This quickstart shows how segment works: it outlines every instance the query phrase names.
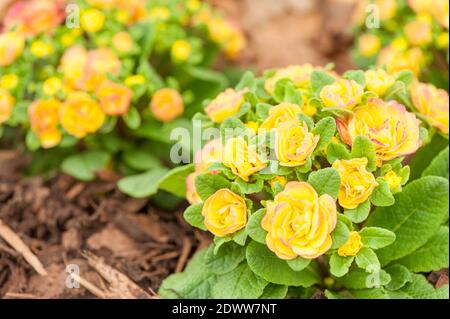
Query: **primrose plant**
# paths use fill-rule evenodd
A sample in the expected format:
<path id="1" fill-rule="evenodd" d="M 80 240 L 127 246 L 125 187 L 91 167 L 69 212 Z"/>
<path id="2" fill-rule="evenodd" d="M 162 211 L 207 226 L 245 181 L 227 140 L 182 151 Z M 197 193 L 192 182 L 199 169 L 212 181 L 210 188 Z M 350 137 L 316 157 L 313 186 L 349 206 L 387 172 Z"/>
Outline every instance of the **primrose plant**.
<path id="1" fill-rule="evenodd" d="M 409 182 L 411 168 L 407 164 L 420 148 L 430 144 L 433 135 L 448 140 L 448 94 L 429 85 L 417 82 L 408 70 L 392 75 L 381 69 L 349 71 L 340 76 L 328 68 L 300 65 L 266 72 L 262 78 L 256 78 L 250 73 L 245 74 L 238 85 L 223 92 L 214 99 L 205 102 L 205 114 L 196 114 L 195 119 L 202 119 L 203 128 L 218 128 L 220 135 L 207 143 L 195 156 L 195 164 L 185 166 L 186 184 L 186 197 L 191 204 L 184 212 L 185 220 L 195 227 L 211 233 L 214 237 L 212 245 L 196 254 L 183 273 L 174 274 L 163 282 L 158 294 L 168 298 L 309 298 L 319 289 L 329 298 L 448 298 L 448 285 L 435 290 L 423 274 L 448 267 L 448 147 L 433 154 L 433 158 L 414 180 Z M 437 93 L 441 98 L 429 99 L 425 91 Z M 424 90 L 414 90 L 420 85 Z"/>

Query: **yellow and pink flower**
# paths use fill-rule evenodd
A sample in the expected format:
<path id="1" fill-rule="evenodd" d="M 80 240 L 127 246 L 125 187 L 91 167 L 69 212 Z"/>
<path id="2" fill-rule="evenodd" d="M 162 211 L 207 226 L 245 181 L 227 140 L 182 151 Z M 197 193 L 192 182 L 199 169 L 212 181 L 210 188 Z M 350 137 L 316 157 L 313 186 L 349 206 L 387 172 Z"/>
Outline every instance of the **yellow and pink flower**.
<path id="1" fill-rule="evenodd" d="M 437 88 L 431 84 L 420 83 L 418 82 L 411 86 L 411 97 L 415 108 L 427 121 L 430 125 L 436 128 L 443 133 L 449 135 L 449 95 L 445 90 Z"/>
<path id="2" fill-rule="evenodd" d="M 0 33 L 0 67 L 7 66 L 14 62 L 17 58 L 21 56 L 25 45 L 25 39 L 20 33 L 16 32 L 6 32 L 4 33 Z"/>
<path id="3" fill-rule="evenodd" d="M 111 81 L 107 80 L 102 82 L 96 91 L 96 95 L 105 114 L 110 115 L 123 115 L 127 114 L 130 106 L 133 93 L 127 86 L 115 83 Z"/>
<path id="4" fill-rule="evenodd" d="M 59 25 L 64 21 L 64 13 L 63 9 L 64 1 L 55 0 L 32 0 L 30 1 L 16 1 L 8 10 L 4 19 L 4 26 L 6 30 L 13 30 L 13 29 L 27 37 L 31 36 L 35 36 L 41 33 L 50 33 Z"/>
<path id="5" fill-rule="evenodd" d="M 308 259 L 313 259 L 322 255 L 328 251 L 332 244 L 331 232 L 334 230 L 337 220 L 337 215 L 336 204 L 332 197 L 328 195 L 319 196 L 314 188 L 309 184 L 305 182 L 288 182 L 284 190 L 276 195 L 273 201 L 268 201 L 266 214 L 261 223 L 262 228 L 268 232 L 266 238 L 266 243 L 269 249 L 275 253 L 279 258 L 286 260 L 291 260 L 299 256 Z"/>
<path id="6" fill-rule="evenodd" d="M 43 148 L 50 148 L 58 145 L 61 140 L 62 136 L 61 132 L 58 127 L 59 123 L 59 113 L 61 106 L 61 102 L 55 99 L 51 99 L 47 100 L 37 100 L 30 105 L 28 112 L 32 131 L 36 134 L 39 139 L 40 143 Z"/>
<path id="7" fill-rule="evenodd" d="M 368 137 L 373 143 L 377 157 L 377 164 L 381 165 L 383 161 L 387 161 L 399 157 L 415 153 L 421 145 L 419 133 L 419 126 L 420 122 L 416 117 L 414 113 L 408 112 L 404 106 L 395 101 L 386 102 L 377 98 L 370 98 L 366 105 L 357 108 L 347 121 L 337 120 L 338 127 L 340 135 L 343 141 L 350 145 L 359 134 Z"/>
<path id="8" fill-rule="evenodd" d="M 5 89 L 0 88 L 0 124 L 1 124 L 7 121 L 10 117 L 11 116 L 15 101 L 14 97 Z"/>

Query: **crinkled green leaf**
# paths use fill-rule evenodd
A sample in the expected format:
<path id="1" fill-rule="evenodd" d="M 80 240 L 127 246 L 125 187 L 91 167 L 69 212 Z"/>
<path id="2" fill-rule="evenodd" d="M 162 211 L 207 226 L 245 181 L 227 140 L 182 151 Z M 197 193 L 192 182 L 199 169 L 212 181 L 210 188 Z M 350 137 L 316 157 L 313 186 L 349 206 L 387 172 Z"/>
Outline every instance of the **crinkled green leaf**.
<path id="1" fill-rule="evenodd" d="M 265 240 L 267 233 L 261 226 L 261 222 L 263 218 L 266 213 L 266 209 L 260 209 L 251 215 L 248 222 L 246 226 L 246 231 L 249 236 L 254 240 L 260 243 L 265 244 Z"/>
<path id="2" fill-rule="evenodd" d="M 364 227 L 359 233 L 361 237 L 361 240 L 364 246 L 374 249 L 379 249 L 388 246 L 394 242 L 396 237 L 392 231 L 378 227 Z"/>
<path id="3" fill-rule="evenodd" d="M 390 245 L 377 251 L 378 256 L 382 265 L 385 265 L 392 261 L 397 260 L 410 254 L 423 245 L 437 232 L 440 226 L 448 218 L 448 180 L 441 177 L 428 176 L 412 182 L 403 188 L 403 192 L 396 194 L 396 201 L 395 205 L 387 207 L 379 207 L 372 213 L 367 222 L 367 226 L 374 226 L 384 228 L 394 232 L 396 236 L 396 240 Z"/>
<path id="4" fill-rule="evenodd" d="M 340 176 L 336 169 L 330 168 L 325 168 L 320 170 L 312 172 L 309 176 L 308 181 L 314 188 L 320 196 L 321 195 L 327 194 L 336 199 L 338 195 L 340 184 Z"/>
<path id="5" fill-rule="evenodd" d="M 229 188 L 231 184 L 227 179 L 220 175 L 216 174 L 199 174 L 195 179 L 195 187 L 198 194 L 202 200 L 206 200 L 217 191 L 224 188 Z"/>

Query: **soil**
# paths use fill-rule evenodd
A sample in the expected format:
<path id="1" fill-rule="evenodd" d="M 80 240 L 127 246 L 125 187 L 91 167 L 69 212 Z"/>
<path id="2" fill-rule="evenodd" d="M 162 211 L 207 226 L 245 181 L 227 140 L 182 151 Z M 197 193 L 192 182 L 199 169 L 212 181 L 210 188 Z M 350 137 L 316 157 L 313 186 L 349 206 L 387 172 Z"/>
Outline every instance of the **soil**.
<path id="1" fill-rule="evenodd" d="M 81 183 L 64 174 L 56 174 L 46 178 L 38 176 L 25 178 L 22 173 L 29 160 L 16 151 L 0 149 L 0 227 L 2 222 L 21 238 L 42 263 L 49 275 L 41 277 L 24 257 L 0 238 L 0 298 L 92 298 L 96 297 L 133 298 L 154 298 L 162 280 L 172 273 L 181 271 L 195 251 L 208 245 L 211 239 L 207 233 L 193 229 L 183 220 L 182 213 L 186 204 L 182 204 L 175 212 L 167 212 L 157 209 L 149 199 L 132 199 L 120 193 L 115 186 L 118 176 L 110 172 L 102 172 L 93 183 Z M 225 15 L 239 22 L 249 39 L 248 48 L 236 64 L 242 67 L 251 67 L 258 71 L 278 66 L 306 63 L 321 65 L 334 61 L 339 72 L 352 67 L 348 52 L 352 42 L 347 23 L 351 10 L 350 1 L 338 0 L 211 0 Z M 448 270 L 430 274 L 429 281 L 438 286 L 448 282 Z M 78 289 L 69 278 L 70 269 L 75 269 L 83 281 Z"/>

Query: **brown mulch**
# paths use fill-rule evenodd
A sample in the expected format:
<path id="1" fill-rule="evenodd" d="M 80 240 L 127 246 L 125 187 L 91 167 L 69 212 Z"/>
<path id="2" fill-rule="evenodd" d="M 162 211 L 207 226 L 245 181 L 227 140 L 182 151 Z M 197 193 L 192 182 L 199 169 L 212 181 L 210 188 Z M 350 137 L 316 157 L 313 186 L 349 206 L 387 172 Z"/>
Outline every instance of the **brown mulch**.
<path id="1" fill-rule="evenodd" d="M 83 184 L 66 175 L 58 174 L 47 180 L 37 177 L 24 179 L 20 177 L 21 160 L 14 152 L 0 151 L 0 219 L 14 231 L 36 255 L 48 272 L 47 276 L 38 275 L 22 256 L 0 239 L 0 298 L 7 297 L 14 298 L 27 297 L 50 298 L 78 298 L 94 297 L 91 293 L 84 288 L 76 289 L 66 289 L 68 274 L 65 270 L 67 265 L 78 265 L 81 276 L 101 289 L 105 283 L 84 256 L 83 252 L 88 252 L 102 258 L 103 262 L 125 275 L 149 294 L 157 290 L 162 280 L 173 272 L 182 270 L 190 256 L 201 246 L 209 245 L 209 239 L 205 233 L 198 232 L 186 224 L 182 217 L 183 207 L 174 212 L 165 212 L 154 208 L 148 199 L 134 199 L 126 197 L 115 188 L 115 179 L 107 174 L 95 182 Z"/>

